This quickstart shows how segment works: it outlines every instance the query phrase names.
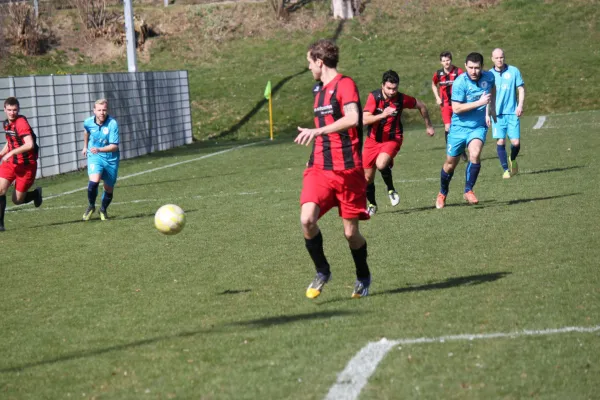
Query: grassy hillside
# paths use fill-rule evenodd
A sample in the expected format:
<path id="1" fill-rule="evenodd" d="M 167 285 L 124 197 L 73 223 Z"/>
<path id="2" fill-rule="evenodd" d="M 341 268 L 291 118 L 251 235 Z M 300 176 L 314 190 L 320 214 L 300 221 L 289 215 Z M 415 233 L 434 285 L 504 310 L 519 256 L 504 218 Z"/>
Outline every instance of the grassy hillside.
<path id="1" fill-rule="evenodd" d="M 341 71 L 356 78 L 363 98 L 379 85 L 380 74 L 391 67 L 401 74 L 401 90 L 422 99 L 429 105 L 436 122 L 441 121 L 430 88 L 431 75 L 439 67 L 438 54 L 445 49 L 453 50 L 458 65 L 470 51 L 479 51 L 488 59 L 494 47 L 504 47 L 508 61 L 521 68 L 527 87 L 526 113 L 530 115 L 597 109 L 600 103 L 595 92 L 594 78 L 600 73 L 600 51 L 596 44 L 600 41 L 598 1 L 502 0 L 411 1 L 374 0 L 368 3 L 362 17 L 345 23 L 329 19 L 329 2 L 315 1 L 292 13 L 287 21 L 276 21 L 265 3 L 210 6 L 202 5 L 183 5 L 167 7 L 138 7 L 135 12 L 167 34 L 151 39 L 139 62 L 140 70 L 189 69 L 195 135 L 197 139 L 259 137 L 268 135 L 268 115 L 262 95 L 267 79 L 277 88 L 274 97 L 274 118 L 277 134 L 291 134 L 297 125 L 311 124 L 310 96 L 311 76 L 307 71 L 304 56 L 307 44 L 318 37 L 336 37 L 341 47 Z M 25 75 L 35 73 L 122 71 L 126 69 L 126 61 L 120 56 L 103 63 L 96 57 L 83 55 L 75 62 L 64 50 L 42 57 L 12 57 L 4 63 L 0 74 Z M 407 113 L 407 123 L 418 122 L 418 113 Z"/>

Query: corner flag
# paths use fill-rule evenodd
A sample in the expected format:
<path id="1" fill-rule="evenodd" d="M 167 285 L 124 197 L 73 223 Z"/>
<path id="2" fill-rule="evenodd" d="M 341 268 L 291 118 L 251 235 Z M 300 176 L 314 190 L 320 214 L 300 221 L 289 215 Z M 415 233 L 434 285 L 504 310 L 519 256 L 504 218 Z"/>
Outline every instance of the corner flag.
<path id="1" fill-rule="evenodd" d="M 273 129 L 272 110 L 272 106 L 271 85 L 271 81 L 269 80 L 265 89 L 264 96 L 266 100 L 267 98 L 269 105 L 269 115 L 270 135 L 270 140 L 273 140 Z"/>

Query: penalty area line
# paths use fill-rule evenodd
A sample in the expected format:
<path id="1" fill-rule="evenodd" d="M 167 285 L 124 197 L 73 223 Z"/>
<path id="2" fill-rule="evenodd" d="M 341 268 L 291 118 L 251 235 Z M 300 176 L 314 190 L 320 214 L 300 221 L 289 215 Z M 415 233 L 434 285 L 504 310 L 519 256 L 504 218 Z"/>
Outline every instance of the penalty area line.
<path id="1" fill-rule="evenodd" d="M 256 142 L 234 147 L 216 152 L 207 154 L 202 156 L 191 159 L 178 162 L 142 171 L 121 177 L 118 178 L 118 181 L 120 181 L 135 177 L 149 173 L 197 161 L 205 159 L 211 157 L 229 152 L 235 150 L 247 147 L 262 143 L 262 142 Z M 61 193 L 45 197 L 44 196 L 44 201 L 68 195 L 87 190 L 87 186 L 84 187 Z M 19 204 L 6 209 L 8 211 L 13 209 L 22 207 L 28 204 Z"/>
<path id="2" fill-rule="evenodd" d="M 441 343 L 453 341 L 467 341 L 504 338 L 512 338 L 570 333 L 592 333 L 600 331 L 600 325 L 589 327 L 568 327 L 540 330 L 527 330 L 505 333 L 501 332 L 484 334 L 464 334 L 433 337 L 410 338 L 394 340 L 384 338 L 377 342 L 370 342 L 357 353 L 348 363 L 343 371 L 338 374 L 337 381 L 330 389 L 324 400 L 354 400 L 358 398 L 362 389 L 381 361 L 392 348 L 398 345 Z"/>

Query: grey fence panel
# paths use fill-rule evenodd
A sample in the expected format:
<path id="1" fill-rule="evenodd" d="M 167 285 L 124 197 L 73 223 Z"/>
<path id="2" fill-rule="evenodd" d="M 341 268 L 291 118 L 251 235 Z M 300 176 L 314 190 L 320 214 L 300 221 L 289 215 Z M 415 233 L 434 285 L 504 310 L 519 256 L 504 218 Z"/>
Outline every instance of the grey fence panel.
<path id="1" fill-rule="evenodd" d="M 121 160 L 192 143 L 192 128 L 188 76 L 187 71 L 157 71 L 152 72 L 15 77 L 0 78 L 0 97 L 2 101 L 10 96 L 18 97 L 21 107 L 21 114 L 27 117 L 38 138 L 40 152 L 37 177 L 43 177 L 73 171 L 86 166 L 86 158 L 81 155 L 83 143 L 83 121 L 91 116 L 95 99 L 106 98 L 109 102 L 109 114 L 119 122 Z M 5 138 L 2 134 L 0 138 L 0 146 L 4 146 Z"/>

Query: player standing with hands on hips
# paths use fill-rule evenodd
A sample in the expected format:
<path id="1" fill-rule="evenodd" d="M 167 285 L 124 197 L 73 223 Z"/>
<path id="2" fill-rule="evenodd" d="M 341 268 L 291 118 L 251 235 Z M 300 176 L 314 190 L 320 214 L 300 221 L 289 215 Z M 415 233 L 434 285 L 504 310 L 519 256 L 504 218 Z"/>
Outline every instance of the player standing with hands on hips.
<path id="1" fill-rule="evenodd" d="M 95 210 L 95 205 L 100 179 L 104 181 L 104 189 L 99 212 L 102 221 L 108 219 L 107 209 L 113 198 L 113 193 L 117 178 L 120 157 L 119 148 L 119 128 L 116 120 L 108 115 L 108 100 L 99 98 L 95 103 L 93 113 L 95 114 L 84 121 L 84 143 L 82 155 L 88 157 L 88 206 L 83 216 L 83 221 L 88 221 L 91 217 Z"/>
<path id="2" fill-rule="evenodd" d="M 306 296 L 312 299 L 319 296 L 324 286 L 331 278 L 330 266 L 324 254 L 322 234 L 317 223 L 320 217 L 334 207 L 338 207 L 338 211 L 343 222 L 344 234 L 348 242 L 355 265 L 357 278 L 352 297 L 359 298 L 368 295 L 371 281 L 371 276 L 367 262 L 367 242 L 359 231 L 359 219 L 369 219 L 366 209 L 366 186 L 361 157 L 362 135 L 362 117 L 359 94 L 355 82 L 350 78 L 337 73 L 339 54 L 339 48 L 330 40 L 319 40 L 310 46 L 307 55 L 308 67 L 317 83 L 313 89 L 314 99 L 314 116 L 315 128 L 311 129 L 298 127 L 299 133 L 294 141 L 301 145 L 309 145 L 312 141 L 313 148 L 304 173 L 301 197 L 301 223 L 306 247 L 316 267 L 316 275 L 306 291 Z"/>

